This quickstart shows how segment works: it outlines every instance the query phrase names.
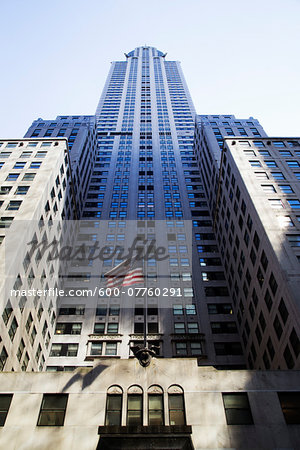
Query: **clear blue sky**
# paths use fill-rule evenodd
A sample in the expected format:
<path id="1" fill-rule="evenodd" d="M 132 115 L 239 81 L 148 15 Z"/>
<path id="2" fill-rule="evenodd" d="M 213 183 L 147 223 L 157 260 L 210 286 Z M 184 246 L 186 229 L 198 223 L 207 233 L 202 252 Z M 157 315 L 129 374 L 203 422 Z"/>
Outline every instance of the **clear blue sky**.
<path id="1" fill-rule="evenodd" d="M 168 60 L 180 60 L 198 114 L 234 114 L 240 118 L 254 117 L 260 120 L 268 134 L 276 136 L 300 136 L 300 75 L 300 0 L 254 0 L 247 2 L 236 0 L 150 0 L 50 0 L 2 0 L 0 8 L 1 19 L 0 40 L 2 44 L 0 98 L 1 111 L 0 124 L 0 137 L 5 138 L 22 137 L 33 120 L 39 117 L 50 119 L 63 114 L 94 114 L 109 68 L 111 60 L 124 60 L 124 53 L 144 44 L 154 46 L 167 53 Z"/>

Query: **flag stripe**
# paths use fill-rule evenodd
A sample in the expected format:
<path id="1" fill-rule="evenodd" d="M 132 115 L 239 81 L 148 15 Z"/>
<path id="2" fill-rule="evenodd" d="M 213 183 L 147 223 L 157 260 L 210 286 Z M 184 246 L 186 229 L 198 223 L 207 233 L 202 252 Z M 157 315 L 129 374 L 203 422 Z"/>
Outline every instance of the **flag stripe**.
<path id="1" fill-rule="evenodd" d="M 133 284 L 138 283 L 144 282 L 144 277 L 142 272 L 141 269 L 136 269 L 135 271 L 127 275 L 126 276 L 123 282 L 123 286 L 128 286 Z"/>
<path id="2" fill-rule="evenodd" d="M 142 267 L 137 265 L 137 261 L 134 261 L 127 259 L 111 270 L 105 274 L 106 280 L 106 287 L 111 288 L 125 286 L 130 286 L 134 284 L 144 282 L 144 278 L 143 271 Z"/>

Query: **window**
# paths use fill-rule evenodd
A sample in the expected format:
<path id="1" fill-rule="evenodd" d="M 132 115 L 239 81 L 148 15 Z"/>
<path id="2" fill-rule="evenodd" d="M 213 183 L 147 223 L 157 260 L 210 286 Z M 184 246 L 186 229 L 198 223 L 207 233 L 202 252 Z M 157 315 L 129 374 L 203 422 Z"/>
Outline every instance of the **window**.
<path id="1" fill-rule="evenodd" d="M 169 415 L 170 425 L 186 425 L 184 424 L 186 423 L 185 418 L 184 397 L 183 394 L 174 393 L 169 393 L 168 396 Z"/>
<path id="2" fill-rule="evenodd" d="M 270 168 L 272 168 L 277 167 L 277 166 L 276 162 L 271 160 L 266 160 L 268 161 L 265 161 L 266 166 Z"/>
<path id="3" fill-rule="evenodd" d="M 271 273 L 269 280 L 269 285 L 274 296 L 276 293 L 278 285 L 273 273 Z"/>
<path id="4" fill-rule="evenodd" d="M 187 346 L 186 342 L 177 342 L 176 341 L 175 346 L 176 355 L 187 355 Z"/>
<path id="5" fill-rule="evenodd" d="M 107 312 L 107 306 L 105 305 L 98 305 L 96 311 L 96 316 L 106 316 Z"/>
<path id="6" fill-rule="evenodd" d="M 2 158 L 6 158 L 10 157 L 11 153 L 12 152 L 7 152 L 3 151 L 1 152 L 0 153 L 0 157 Z"/>
<path id="7" fill-rule="evenodd" d="M 29 189 L 29 186 L 18 186 L 15 192 L 16 195 L 26 195 Z"/>
<path id="8" fill-rule="evenodd" d="M 3 320 L 6 326 L 8 322 L 11 315 L 13 311 L 12 306 L 10 302 L 11 301 L 8 301 L 2 315 Z"/>
<path id="9" fill-rule="evenodd" d="M 189 322 L 187 325 L 188 333 L 192 334 L 197 333 L 199 332 L 198 325 L 198 323 L 196 322 Z"/>
<path id="10" fill-rule="evenodd" d="M 185 324 L 181 322 L 178 322 L 174 324 L 174 330 L 175 334 L 184 334 L 185 332 Z"/>
<path id="11" fill-rule="evenodd" d="M 110 305 L 109 311 L 109 315 L 112 316 L 119 316 L 120 308 L 120 306 L 118 305 Z"/>
<path id="12" fill-rule="evenodd" d="M 163 395 L 162 393 L 158 394 L 150 393 L 148 395 L 148 425 L 164 425 L 164 418 L 163 399 Z M 159 390 L 161 390 L 160 387 Z"/>
<path id="13" fill-rule="evenodd" d="M 296 357 L 297 358 L 300 352 L 300 341 L 298 336 L 294 328 L 293 328 L 289 338 L 290 343 L 292 347 L 294 353 Z"/>
<path id="14" fill-rule="evenodd" d="M 82 305 L 75 305 L 72 307 L 61 307 L 59 310 L 59 315 L 84 315 L 85 309 L 86 308 Z"/>
<path id="15" fill-rule="evenodd" d="M 266 271 L 268 266 L 268 259 L 263 249 L 262 253 L 260 261 L 261 261 L 261 264 L 264 270 Z"/>
<path id="16" fill-rule="evenodd" d="M 58 357 L 62 356 L 73 357 L 77 356 L 78 348 L 78 344 L 55 344 L 57 343 L 53 344 L 52 345 L 50 353 L 50 356 Z"/>
<path id="17" fill-rule="evenodd" d="M 6 209 L 7 210 L 17 210 L 19 209 L 22 202 L 23 201 L 10 201 Z"/>
<path id="18" fill-rule="evenodd" d="M 211 303 L 207 305 L 209 314 L 231 314 L 233 313 L 232 309 L 232 305 L 228 303 Z"/>
<path id="19" fill-rule="evenodd" d="M 285 178 L 282 172 L 271 172 L 272 177 L 276 180 L 284 180 Z"/>
<path id="20" fill-rule="evenodd" d="M 128 393 L 127 414 L 127 425 L 133 425 L 135 426 L 144 424 L 143 423 L 143 397 L 142 392 L 140 393 Z M 131 390 L 140 391 L 142 390 L 138 387 L 137 386 L 134 390 L 132 386 Z"/>
<path id="21" fill-rule="evenodd" d="M 173 315 L 183 315 L 183 305 L 173 305 Z"/>
<path id="22" fill-rule="evenodd" d="M 272 143 L 274 147 L 280 148 L 284 148 L 285 146 L 284 142 L 282 141 L 273 141 Z"/>
<path id="23" fill-rule="evenodd" d="M 292 155 L 290 151 L 286 150 L 279 150 L 280 155 L 284 157 L 292 157 Z"/>
<path id="24" fill-rule="evenodd" d="M 22 179 L 22 181 L 33 181 L 35 177 L 36 173 L 25 173 Z"/>
<path id="25" fill-rule="evenodd" d="M 80 335 L 81 333 L 82 323 L 57 323 L 56 326 L 55 334 L 65 334 Z"/>
<path id="26" fill-rule="evenodd" d="M 35 158 L 44 158 L 46 156 L 47 152 L 48 151 L 38 151 L 35 156 Z"/>
<path id="27" fill-rule="evenodd" d="M 11 324 L 10 328 L 8 332 L 9 336 L 11 340 L 12 341 L 13 341 L 18 327 L 18 324 L 16 318 L 14 317 Z"/>
<path id="28" fill-rule="evenodd" d="M 235 322 L 229 322 L 226 321 L 222 322 L 211 322 L 211 326 L 212 332 L 213 334 L 226 333 L 237 333 L 237 328 Z"/>
<path id="29" fill-rule="evenodd" d="M 247 393 L 222 393 L 224 406 L 225 409 L 226 421 L 228 425 L 244 425 L 253 424 L 253 420 L 248 399 Z"/>
<path id="30" fill-rule="evenodd" d="M 266 172 L 255 172 L 255 176 L 259 179 L 264 179 L 262 180 L 268 179 L 269 179 L 269 178 Z"/>
<path id="31" fill-rule="evenodd" d="M 101 356 L 102 354 L 103 344 L 102 342 L 96 343 L 93 342 L 91 345 L 91 348 L 90 355 L 95 356 Z"/>
<path id="32" fill-rule="evenodd" d="M 107 330 L 107 334 L 117 334 L 118 332 L 118 325 L 120 324 L 113 322 L 112 323 L 108 323 Z"/>
<path id="33" fill-rule="evenodd" d="M 24 162 L 16 162 L 14 166 L 13 165 L 13 169 L 22 169 L 24 168 L 26 163 Z"/>
<path id="34" fill-rule="evenodd" d="M 300 392 L 278 392 L 278 396 L 281 406 L 284 417 L 287 424 L 300 424 Z"/>
<path id="35" fill-rule="evenodd" d="M 242 355 L 243 353 L 242 348 L 239 342 L 216 342 L 214 344 L 216 355 Z"/>
<path id="36" fill-rule="evenodd" d="M 43 398 L 40 412 L 37 425 L 40 426 L 64 426 L 64 421 L 67 403 L 68 398 L 68 394 L 44 394 Z"/>
<path id="37" fill-rule="evenodd" d="M 117 343 L 113 342 L 111 343 L 107 342 L 106 345 L 106 350 L 105 355 L 108 356 L 112 356 L 117 355 Z"/>
<path id="38" fill-rule="evenodd" d="M 191 305 L 186 305 L 186 314 L 189 315 L 196 315 L 196 306 L 193 304 L 189 304 Z"/>
<path id="39" fill-rule="evenodd" d="M 12 394 L 0 394 L 0 427 L 3 427 L 5 424 L 6 419 L 11 402 L 12 398 Z"/>
<path id="40" fill-rule="evenodd" d="M 260 244 L 260 240 L 256 231 L 255 230 L 253 241 L 255 248 L 258 250 Z"/>
<path id="41" fill-rule="evenodd" d="M 292 247 L 300 247 L 300 236 L 299 234 L 296 234 L 292 235 L 287 235 L 287 238 L 289 242 Z"/>
<path id="42" fill-rule="evenodd" d="M 286 161 L 287 165 L 292 168 L 299 168 L 299 162 L 295 160 L 289 160 L 291 161 Z"/>
<path id="43" fill-rule="evenodd" d="M 6 347 L 3 347 L 0 354 L 0 371 L 3 371 L 5 365 L 8 357 L 8 354 L 5 348 Z"/>
<path id="44" fill-rule="evenodd" d="M 253 161 L 249 161 L 251 166 L 254 167 L 261 167 L 261 163 L 257 160 L 251 160 Z"/>
<path id="45" fill-rule="evenodd" d="M 122 401 L 122 392 L 120 388 L 118 387 L 115 388 L 111 387 L 110 390 L 118 392 L 120 392 L 112 394 L 108 393 L 107 397 L 106 410 L 105 425 L 106 425 L 113 426 L 111 425 L 119 426 L 121 425 L 121 421 Z"/>
<path id="46" fill-rule="evenodd" d="M 300 201 L 297 199 L 289 199 L 287 200 L 291 208 L 295 209 L 299 209 L 300 207 Z"/>
<path id="47" fill-rule="evenodd" d="M 271 193 L 276 193 L 276 191 L 273 185 L 261 185 L 262 188 L 264 192 Z"/>
<path id="48" fill-rule="evenodd" d="M 285 324 L 288 318 L 288 316 L 289 314 L 285 304 L 282 298 L 281 299 L 278 309 L 283 322 Z"/>
<path id="49" fill-rule="evenodd" d="M 273 323 L 274 329 L 276 333 L 278 339 L 279 341 L 283 332 L 283 329 L 279 319 L 277 315 L 276 315 Z"/>
<path id="50" fill-rule="evenodd" d="M 33 163 L 32 161 L 29 168 L 31 169 L 35 169 L 40 168 L 40 167 L 42 163 L 42 162 L 37 161 L 33 161 Z"/>
<path id="51" fill-rule="evenodd" d="M 9 194 L 10 190 L 11 190 L 11 186 L 1 186 L 0 189 L 0 195 L 5 195 Z"/>
<path id="52" fill-rule="evenodd" d="M 271 207 L 271 208 L 276 209 L 280 209 L 284 208 L 284 206 L 281 200 L 279 199 L 269 199 L 269 203 Z"/>
<path id="53" fill-rule="evenodd" d="M 279 188 L 280 188 L 282 192 L 287 193 L 294 193 L 294 192 L 290 185 L 285 185 L 279 184 Z"/>
<path id="54" fill-rule="evenodd" d="M 105 327 L 105 323 L 95 323 L 94 326 L 94 334 L 104 334 Z"/>
<path id="55" fill-rule="evenodd" d="M 19 174 L 17 173 L 11 173 L 6 177 L 6 181 L 14 181 L 18 179 Z"/>
<path id="56" fill-rule="evenodd" d="M 201 342 L 192 342 L 190 343 L 190 347 L 191 355 L 197 356 L 195 355 L 201 355 L 202 353 L 202 349 Z"/>

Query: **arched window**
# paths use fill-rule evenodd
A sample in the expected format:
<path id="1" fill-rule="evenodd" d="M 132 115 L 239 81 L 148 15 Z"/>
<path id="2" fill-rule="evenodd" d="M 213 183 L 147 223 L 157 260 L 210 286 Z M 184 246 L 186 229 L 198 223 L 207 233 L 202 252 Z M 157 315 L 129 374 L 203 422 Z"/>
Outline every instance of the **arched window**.
<path id="1" fill-rule="evenodd" d="M 105 425 L 116 425 L 121 426 L 122 404 L 123 391 L 121 387 L 116 385 L 110 387 L 107 392 L 106 413 L 105 421 Z"/>
<path id="2" fill-rule="evenodd" d="M 152 385 L 148 390 L 148 425 L 164 425 L 164 416 L 163 395 L 163 391 L 161 387 L 156 385 Z"/>
<path id="3" fill-rule="evenodd" d="M 183 390 L 180 386 L 176 385 L 171 385 L 168 390 L 168 399 L 169 417 L 170 425 L 186 425 L 185 411 L 184 400 L 184 395 Z"/>
<path id="4" fill-rule="evenodd" d="M 128 390 L 127 413 L 127 425 L 143 425 L 143 391 L 141 387 L 136 385 L 132 385 Z"/>

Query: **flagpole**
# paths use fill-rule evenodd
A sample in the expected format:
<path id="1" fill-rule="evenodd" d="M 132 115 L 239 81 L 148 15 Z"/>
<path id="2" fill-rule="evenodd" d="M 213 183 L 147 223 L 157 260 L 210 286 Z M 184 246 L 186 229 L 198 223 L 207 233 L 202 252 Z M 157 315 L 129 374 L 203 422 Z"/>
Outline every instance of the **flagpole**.
<path id="1" fill-rule="evenodd" d="M 145 299 L 145 303 L 144 320 L 144 348 L 147 348 L 147 311 L 148 297 L 146 293 Z M 143 269 L 145 286 L 147 289 L 148 285 L 148 281 L 147 274 L 145 271 L 145 260 L 143 260 Z"/>
<path id="2" fill-rule="evenodd" d="M 146 297 L 145 307 L 144 316 L 144 348 L 147 348 L 147 295 Z"/>

